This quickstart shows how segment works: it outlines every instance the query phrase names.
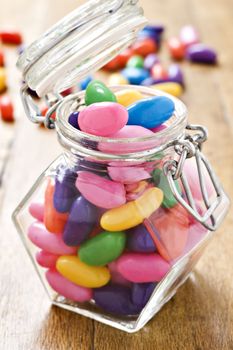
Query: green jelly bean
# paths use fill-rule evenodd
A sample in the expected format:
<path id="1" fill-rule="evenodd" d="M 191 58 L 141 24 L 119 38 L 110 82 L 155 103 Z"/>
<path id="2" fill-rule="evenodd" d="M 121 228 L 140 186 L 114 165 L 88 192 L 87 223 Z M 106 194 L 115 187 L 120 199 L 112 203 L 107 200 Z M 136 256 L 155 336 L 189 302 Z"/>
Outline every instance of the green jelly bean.
<path id="1" fill-rule="evenodd" d="M 90 105 L 94 103 L 103 102 L 117 102 L 116 96 L 114 94 L 105 84 L 100 81 L 96 80 L 94 80 L 88 84 L 85 95 L 85 103 L 86 105 Z"/>
<path id="2" fill-rule="evenodd" d="M 143 57 L 142 57 L 138 55 L 135 55 L 133 56 L 129 59 L 127 63 L 127 67 L 142 68 L 144 67 L 144 61 Z"/>
<path id="3" fill-rule="evenodd" d="M 103 266 L 118 258 L 122 253 L 125 247 L 126 241 L 126 234 L 122 231 L 116 232 L 112 232 L 104 231 L 96 236 L 84 242 L 80 247 L 78 254 L 80 260 L 88 265 L 95 266 Z"/>
<path id="4" fill-rule="evenodd" d="M 166 177 L 161 169 L 155 169 L 152 174 L 153 182 L 155 183 L 156 187 L 160 188 L 163 192 L 164 194 L 164 198 L 162 204 L 162 206 L 166 208 L 170 208 L 174 207 L 177 203 L 177 201 L 173 195 L 168 182 L 167 177 Z M 176 179 L 175 184 L 177 189 L 180 194 L 182 192 L 178 181 Z"/>

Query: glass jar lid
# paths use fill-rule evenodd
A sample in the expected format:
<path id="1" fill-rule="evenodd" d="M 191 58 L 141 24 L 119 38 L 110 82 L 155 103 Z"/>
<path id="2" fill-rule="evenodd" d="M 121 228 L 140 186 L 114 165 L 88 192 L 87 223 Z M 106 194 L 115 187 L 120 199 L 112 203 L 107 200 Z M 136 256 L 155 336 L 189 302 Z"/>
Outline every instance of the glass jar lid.
<path id="1" fill-rule="evenodd" d="M 24 82 L 41 97 L 49 93 L 59 93 L 73 86 L 88 75 L 98 70 L 114 58 L 124 49 L 130 45 L 136 38 L 138 31 L 146 25 L 147 21 L 143 14 L 142 8 L 138 6 L 138 0 L 91 0 L 72 12 L 56 24 L 38 39 L 29 46 L 20 56 L 17 63 L 18 68 L 22 71 Z"/>

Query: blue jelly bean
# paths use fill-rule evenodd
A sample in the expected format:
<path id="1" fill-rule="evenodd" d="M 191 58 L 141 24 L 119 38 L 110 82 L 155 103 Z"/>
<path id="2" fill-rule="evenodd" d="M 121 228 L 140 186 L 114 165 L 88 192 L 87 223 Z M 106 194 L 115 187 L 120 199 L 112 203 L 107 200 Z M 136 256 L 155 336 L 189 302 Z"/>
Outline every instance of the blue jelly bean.
<path id="1" fill-rule="evenodd" d="M 73 112 L 69 117 L 68 121 L 69 123 L 70 124 L 75 128 L 79 130 L 80 130 L 78 123 L 78 118 L 79 112 Z"/>
<path id="2" fill-rule="evenodd" d="M 134 305 L 136 305 L 142 308 L 144 308 L 147 303 L 149 300 L 157 284 L 158 283 L 134 283 L 132 287 L 132 290 L 131 299 Z"/>
<path id="3" fill-rule="evenodd" d="M 127 231 L 127 247 L 130 251 L 146 253 L 154 252 L 156 251 L 156 247 L 154 242 L 146 227 L 142 224 L 141 224 Z"/>
<path id="4" fill-rule="evenodd" d="M 135 85 L 140 85 L 142 82 L 143 81 L 149 77 L 149 73 L 146 69 L 142 68 L 138 68 L 130 67 L 128 68 L 126 68 L 121 72 L 124 77 L 128 80 L 130 84 Z"/>
<path id="5" fill-rule="evenodd" d="M 77 174 L 74 170 L 69 169 L 63 170 L 65 169 L 61 170 L 60 170 L 55 180 L 55 188 L 53 200 L 54 206 L 57 211 L 61 213 L 64 213 L 69 212 L 72 205 L 75 199 L 78 195 L 78 191 L 75 185 Z"/>
<path id="6" fill-rule="evenodd" d="M 128 115 L 129 113 L 128 125 L 137 125 L 145 127 L 150 129 L 158 126 L 162 124 L 171 117 L 175 109 L 174 102 L 170 98 L 163 96 L 154 97 L 138 101 L 128 107 Z"/>
<path id="7" fill-rule="evenodd" d="M 81 90 L 86 90 L 86 89 L 88 85 L 93 79 L 93 77 L 91 76 L 87 76 L 86 78 L 81 81 L 79 85 Z"/>
<path id="8" fill-rule="evenodd" d="M 79 196 L 74 202 L 71 209 L 69 217 L 64 230 L 63 237 L 63 241 L 69 246 L 76 246 L 80 244 L 87 239 L 89 235 L 93 229 L 98 217 L 98 209 L 84 198 L 85 197 Z"/>

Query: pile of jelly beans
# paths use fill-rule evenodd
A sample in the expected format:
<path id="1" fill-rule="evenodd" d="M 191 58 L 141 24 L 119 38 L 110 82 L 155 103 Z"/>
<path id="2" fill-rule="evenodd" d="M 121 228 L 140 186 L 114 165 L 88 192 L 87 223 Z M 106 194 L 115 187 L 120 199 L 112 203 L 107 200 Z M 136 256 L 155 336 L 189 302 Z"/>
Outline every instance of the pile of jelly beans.
<path id="1" fill-rule="evenodd" d="M 81 158 L 74 167 L 69 168 L 63 164 L 59 166 L 55 176 L 50 176 L 47 180 L 44 197 L 41 201 L 30 203 L 29 212 L 37 220 L 29 226 L 28 235 L 31 242 L 41 250 L 36 253 L 36 262 L 46 270 L 45 275 L 50 287 L 61 296 L 74 302 L 89 302 L 103 312 L 121 316 L 138 315 L 148 302 L 157 285 L 169 271 L 174 261 L 191 249 L 207 231 L 199 226 L 177 202 L 170 191 L 167 179 L 162 170 L 161 158 L 148 162 L 139 161 L 135 164 L 128 165 L 124 162 L 93 163 Z M 165 127 L 166 122 L 173 116 L 175 106 L 172 100 L 163 96 L 146 98 L 136 90 L 124 90 L 114 93 L 99 81 L 91 81 L 88 86 L 85 95 L 85 105 L 80 112 L 73 113 L 68 120 L 74 125 L 73 133 L 77 132 L 75 128 L 92 135 L 115 138 L 128 138 L 151 136 Z M 141 150 L 141 142 L 126 143 L 122 145 L 106 143 L 102 137 L 98 147 L 100 151 L 114 154 Z M 195 181 L 191 183 L 193 193 L 198 194 Z M 177 181 L 177 190 L 182 194 L 182 188 Z M 146 141 L 146 148 L 150 147 L 150 141 Z M 187 168 L 193 175 L 193 168 Z"/>
<path id="2" fill-rule="evenodd" d="M 10 96 L 6 93 L 7 89 L 7 74 L 5 66 L 6 62 L 5 56 L 2 46 L 1 48 L 1 44 L 10 45 L 17 45 L 17 46 L 22 44 L 22 37 L 20 33 L 16 31 L 12 31 L 0 30 L 0 111 L 1 119 L 6 122 L 13 122 L 14 120 L 14 107 Z"/>

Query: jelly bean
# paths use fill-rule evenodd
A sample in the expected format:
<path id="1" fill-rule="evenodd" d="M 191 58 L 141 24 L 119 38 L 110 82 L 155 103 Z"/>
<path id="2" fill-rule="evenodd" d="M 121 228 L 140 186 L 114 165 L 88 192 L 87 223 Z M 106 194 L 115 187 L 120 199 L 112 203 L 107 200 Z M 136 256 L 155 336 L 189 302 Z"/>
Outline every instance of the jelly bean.
<path id="1" fill-rule="evenodd" d="M 137 252 L 148 253 L 155 252 L 156 250 L 156 246 L 147 229 L 143 224 L 142 224 L 130 229 L 127 233 L 127 247 L 130 251 Z"/>
<path id="2" fill-rule="evenodd" d="M 65 213 L 69 212 L 72 205 L 75 199 L 78 195 L 78 192 L 76 187 L 75 184 L 77 178 L 77 174 L 74 170 L 68 169 L 61 169 L 63 170 L 59 170 L 59 172 L 56 177 L 55 182 L 54 198 L 53 199 L 54 207 L 57 211 L 61 213 Z"/>
<path id="3" fill-rule="evenodd" d="M 110 71 L 116 71 L 122 68 L 124 68 L 124 64 L 122 67 L 122 63 L 120 58 L 119 60 L 119 56 L 118 56 L 114 58 L 102 68 L 105 70 Z"/>
<path id="4" fill-rule="evenodd" d="M 71 282 L 65 278 L 54 269 L 51 269 L 47 271 L 45 275 L 47 280 L 49 284 L 52 288 L 54 290 L 59 294 L 66 298 L 76 302 L 83 302 L 91 300 L 93 295 L 92 289 L 79 286 Z"/>
<path id="5" fill-rule="evenodd" d="M 126 184 L 134 183 L 142 180 L 150 178 L 150 174 L 142 167 L 120 167 L 116 166 L 118 167 L 108 167 L 108 173 L 111 178 L 113 181 L 120 182 Z"/>
<path id="6" fill-rule="evenodd" d="M 93 80 L 92 76 L 87 76 L 86 78 L 82 80 L 79 84 L 80 89 L 82 90 L 86 90 L 87 87 Z"/>
<path id="7" fill-rule="evenodd" d="M 134 305 L 137 305 L 141 307 L 142 308 L 144 308 L 148 302 L 157 284 L 158 283 L 134 283 L 132 289 L 131 299 Z"/>
<path id="8" fill-rule="evenodd" d="M 22 44 L 23 38 L 22 40 L 22 36 L 19 32 L 15 31 L 5 30 L 0 32 L 0 38 L 4 44 L 9 44 L 18 45 Z"/>
<path id="9" fill-rule="evenodd" d="M 71 88 L 67 88 L 67 89 L 61 92 L 61 94 L 64 98 L 65 97 L 73 93 L 73 89 Z"/>
<path id="10" fill-rule="evenodd" d="M 49 181 L 45 192 L 45 196 L 44 217 L 44 223 L 47 230 L 53 233 L 62 233 L 66 224 L 68 218 L 68 214 L 66 213 L 59 213 L 54 207 L 53 200 L 54 196 L 55 188 L 51 181 Z"/>
<path id="11" fill-rule="evenodd" d="M 139 40 L 135 42 L 132 46 L 132 50 L 133 50 L 135 54 L 140 55 L 144 57 L 146 57 L 148 54 L 157 52 L 157 45 L 155 41 L 153 39 L 149 38 L 144 38 L 146 39 Z"/>
<path id="12" fill-rule="evenodd" d="M 85 98 L 85 103 L 87 106 L 93 104 L 93 103 L 104 102 L 116 102 L 116 98 L 114 94 L 105 84 L 100 81 L 96 80 L 90 82 L 87 87 L 86 89 Z"/>
<path id="13" fill-rule="evenodd" d="M 154 241 L 159 252 L 162 257 L 168 261 L 174 260 L 180 256 L 184 253 L 184 249 L 186 244 L 188 235 L 189 219 L 187 211 L 180 205 L 178 204 L 169 210 L 161 209 L 152 215 L 148 221 L 145 220 L 145 224 Z"/>
<path id="14" fill-rule="evenodd" d="M 171 79 L 171 81 L 176 82 L 181 85 L 184 86 L 184 76 L 180 67 L 178 64 L 172 64 L 171 66 L 170 64 L 168 71 L 169 79 Z"/>
<path id="15" fill-rule="evenodd" d="M 99 103 L 95 103 L 89 106 L 79 113 L 79 118 L 78 122 L 81 130 L 87 133 L 99 136 L 108 136 L 118 131 L 126 125 L 128 120 L 128 115 L 127 111 L 124 107 L 117 103 L 109 102 L 103 102 Z"/>
<path id="16" fill-rule="evenodd" d="M 125 247 L 126 241 L 126 236 L 124 232 L 107 232 L 105 231 L 92 238 L 81 244 L 78 254 L 80 260 L 85 263 L 92 266 L 103 266 L 111 262 L 119 257 L 122 253 Z"/>
<path id="17" fill-rule="evenodd" d="M 128 48 L 122 52 L 118 55 L 118 59 L 120 63 L 121 69 L 125 67 L 130 58 L 134 55 L 134 51 L 130 48 Z"/>
<path id="18" fill-rule="evenodd" d="M 9 96 L 7 95 L 3 95 L 5 96 L 0 97 L 0 112 L 2 120 L 6 122 L 13 122 L 14 120 L 14 108 L 11 100 Z"/>
<path id="19" fill-rule="evenodd" d="M 93 296 L 96 305 L 107 312 L 118 315 L 134 315 L 138 314 L 141 310 L 141 308 L 133 304 L 131 300 L 131 291 L 128 287 L 120 285 L 115 284 L 112 284 L 96 289 Z"/>
<path id="20" fill-rule="evenodd" d="M 161 204 L 163 200 L 163 194 L 161 190 L 156 188 L 150 188 L 140 197 L 136 200 L 125 204 L 117 208 L 115 208 L 105 212 L 102 217 L 100 223 L 102 227 L 106 230 L 111 231 L 119 231 L 131 228 L 136 226 L 142 223 L 145 218 L 149 218 L 152 213 L 158 209 Z"/>
<path id="21" fill-rule="evenodd" d="M 152 68 L 151 70 L 151 74 L 152 78 L 156 79 L 156 80 L 160 79 L 162 80 L 167 78 L 168 77 L 168 73 L 167 72 L 162 66 L 160 63 L 156 63 Z"/>
<path id="22" fill-rule="evenodd" d="M 180 97 L 182 95 L 183 91 L 183 89 L 181 85 L 177 83 L 173 82 L 164 82 L 166 83 L 161 83 L 153 85 L 152 88 L 162 91 L 176 97 Z"/>
<path id="23" fill-rule="evenodd" d="M 160 63 L 160 61 L 157 55 L 153 53 L 152 53 L 148 55 L 147 55 L 144 61 L 144 68 L 150 71 L 153 67 L 155 64 Z"/>
<path id="24" fill-rule="evenodd" d="M 5 64 L 4 54 L 0 49 L 0 67 L 3 67 Z"/>
<path id="25" fill-rule="evenodd" d="M 32 202 L 29 207 L 29 212 L 31 215 L 32 216 L 39 221 L 43 222 L 44 218 L 44 204 L 41 202 Z"/>
<path id="26" fill-rule="evenodd" d="M 94 227 L 95 223 L 97 219 L 97 209 L 83 197 L 79 196 L 73 203 L 67 223 L 64 229 L 63 239 L 65 243 L 69 246 L 76 246 L 82 243 L 91 233 Z"/>
<path id="27" fill-rule="evenodd" d="M 142 56 L 138 55 L 134 55 L 128 60 L 127 65 L 127 67 L 139 68 L 143 68 L 144 64 L 144 58 Z"/>
<path id="28" fill-rule="evenodd" d="M 117 73 L 110 75 L 110 76 L 108 81 L 109 85 L 125 85 L 129 84 L 129 82 L 123 75 Z"/>
<path id="29" fill-rule="evenodd" d="M 157 80 L 152 77 L 150 77 L 146 79 L 140 84 L 143 86 L 150 86 L 157 83 L 158 82 Z M 162 81 L 160 80 L 158 81 L 160 82 Z"/>
<path id="30" fill-rule="evenodd" d="M 5 91 L 7 87 L 6 76 L 6 72 L 4 68 L 2 67 L 0 67 L 0 93 L 4 91 L 4 89 Z"/>
<path id="31" fill-rule="evenodd" d="M 76 129 L 80 130 L 78 123 L 78 120 L 79 112 L 73 112 L 69 117 L 68 121 L 70 125 L 71 125 Z"/>
<path id="32" fill-rule="evenodd" d="M 58 259 L 59 255 L 55 255 L 51 253 L 47 252 L 43 250 L 42 250 L 36 253 L 36 260 L 39 265 L 45 268 L 55 268 L 57 259 Z"/>
<path id="33" fill-rule="evenodd" d="M 164 197 L 162 204 L 165 208 L 170 208 L 174 207 L 177 203 L 177 201 L 173 195 L 167 178 L 163 171 L 159 169 L 155 169 L 152 174 L 152 177 L 156 187 L 160 188 L 163 191 Z M 178 192 L 181 194 L 181 189 L 177 180 L 175 180 L 175 184 Z"/>
<path id="34" fill-rule="evenodd" d="M 152 129 L 151 130 L 155 133 L 159 132 L 166 129 L 167 127 L 167 126 L 163 124 L 159 126 Z"/>
<path id="35" fill-rule="evenodd" d="M 185 25 L 187 26 L 182 27 L 180 32 L 180 36 L 179 36 L 182 43 L 185 47 L 185 48 L 189 47 L 189 46 L 199 42 L 199 36 L 196 30 L 193 26 L 189 25 Z"/>
<path id="36" fill-rule="evenodd" d="M 152 185 L 145 181 L 141 181 L 135 185 L 137 186 L 136 188 L 132 190 L 128 190 L 127 186 L 129 186 L 130 185 L 126 185 L 126 192 L 127 190 L 126 197 L 127 201 L 131 201 L 136 199 L 140 197 L 150 186 Z"/>
<path id="37" fill-rule="evenodd" d="M 78 253 L 77 252 L 77 248 L 73 247 L 69 247 L 63 242 L 62 235 L 60 234 L 52 234 L 46 230 L 45 226 L 42 223 L 38 222 L 34 222 L 29 228 L 28 232 L 28 236 L 31 241 L 39 248 L 48 252 L 55 255 L 74 254 Z"/>
<path id="38" fill-rule="evenodd" d="M 100 142 L 98 146 L 99 150 L 103 152 L 117 154 L 121 154 L 135 152 L 145 150 L 150 148 L 154 146 L 154 142 L 150 141 L 136 142 L 135 141 L 131 143 L 116 143 Z M 153 132 L 151 130 L 135 125 L 128 125 L 126 126 L 116 133 L 112 135 L 110 135 L 110 137 L 115 139 L 134 138 L 140 138 L 153 136 Z"/>
<path id="39" fill-rule="evenodd" d="M 130 281 L 135 283 L 158 282 L 165 276 L 168 271 L 169 271 L 170 267 L 169 263 L 165 260 L 159 255 L 154 253 L 147 254 L 135 253 L 124 253 L 117 261 L 117 268 L 119 272 L 123 275 L 123 277 Z"/>
<path id="40" fill-rule="evenodd" d="M 107 267 L 95 266 L 90 266 L 84 263 L 76 256 L 62 256 L 57 259 L 56 267 L 59 273 L 70 281 L 80 286 L 90 288 L 98 288 L 103 286 L 107 284 L 111 278 L 109 270 Z"/>
<path id="41" fill-rule="evenodd" d="M 171 57 L 176 60 L 182 60 L 184 58 L 185 54 L 185 48 L 183 44 L 179 39 L 180 38 L 175 37 L 171 37 L 168 41 L 168 46 L 170 53 Z"/>
<path id="42" fill-rule="evenodd" d="M 163 96 L 158 96 L 145 99 L 137 102 L 128 107 L 128 115 L 129 113 L 128 125 L 138 125 L 142 126 L 146 128 L 153 128 L 162 124 L 171 117 L 175 109 L 174 102 L 170 98 Z"/>
<path id="43" fill-rule="evenodd" d="M 164 29 L 164 26 L 160 25 L 149 25 L 145 27 L 139 32 L 139 36 L 140 38 L 145 37 L 143 38 L 147 37 L 151 38 L 156 42 L 158 47 L 159 47 Z"/>
<path id="44" fill-rule="evenodd" d="M 217 54 L 215 50 L 203 44 L 194 44 L 196 45 L 192 45 L 187 49 L 186 54 L 186 58 L 193 62 L 209 64 L 216 64 L 217 60 Z"/>
<path id="45" fill-rule="evenodd" d="M 133 89 L 125 89 L 127 90 L 122 90 L 117 92 L 116 94 L 117 102 L 125 107 L 127 107 L 135 102 L 140 100 L 143 99 L 143 95 L 138 91 Z"/>
<path id="46" fill-rule="evenodd" d="M 46 116 L 47 113 L 49 109 L 46 105 L 45 107 L 42 108 L 41 113 L 42 116 Z M 56 112 L 52 113 L 52 114 L 50 118 L 54 120 L 56 120 Z M 34 94 L 33 95 L 35 98 L 34 93 L 34 92 L 35 91 L 31 90 L 30 95 Z"/>
<path id="47" fill-rule="evenodd" d="M 81 194 L 90 202 L 98 207 L 106 209 L 114 208 L 123 204 L 126 202 L 124 185 L 104 178 L 90 172 L 85 171 L 81 171 L 78 175 L 77 182 L 76 180 L 76 185 Z"/>
<path id="48" fill-rule="evenodd" d="M 117 270 L 116 263 L 116 261 L 112 261 L 112 262 L 108 264 L 108 267 L 110 271 L 111 275 L 111 282 L 114 283 L 127 286 L 131 286 L 131 283 L 124 278 Z"/>
<path id="49" fill-rule="evenodd" d="M 140 85 L 145 79 L 149 77 L 149 72 L 143 68 L 139 68 L 129 67 L 130 68 L 125 68 L 125 69 L 121 71 L 121 74 L 128 80 L 130 84 L 135 85 Z"/>

